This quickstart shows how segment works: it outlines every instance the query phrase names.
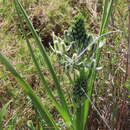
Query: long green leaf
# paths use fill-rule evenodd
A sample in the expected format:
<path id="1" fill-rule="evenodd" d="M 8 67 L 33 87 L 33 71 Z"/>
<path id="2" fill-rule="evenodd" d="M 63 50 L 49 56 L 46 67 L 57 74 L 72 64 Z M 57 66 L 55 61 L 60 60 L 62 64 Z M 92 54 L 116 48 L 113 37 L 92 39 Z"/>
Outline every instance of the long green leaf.
<path id="1" fill-rule="evenodd" d="M 60 87 L 60 84 L 58 79 L 52 66 L 48 56 L 44 47 L 43 46 L 41 41 L 31 22 L 28 17 L 25 10 L 24 9 L 18 0 L 14 0 L 14 2 L 16 6 L 17 7 L 18 7 L 21 13 L 26 21 L 29 28 L 32 33 L 33 36 L 36 41 L 36 43 L 40 50 L 42 56 L 43 56 L 45 63 L 46 63 L 49 70 L 55 83 L 58 93 L 58 94 L 60 98 L 61 103 L 64 108 L 67 112 L 69 117 L 71 118 L 70 114 L 69 113 L 68 107 L 66 102 L 64 96 Z"/>
<path id="2" fill-rule="evenodd" d="M 84 121 L 83 123 L 83 118 L 84 114 L 83 116 L 84 113 L 83 108 L 84 110 L 83 104 L 81 104 L 77 107 L 76 112 L 76 113 L 75 117 L 76 115 L 75 120 L 75 130 L 84 130 L 83 125 Z"/>
<path id="3" fill-rule="evenodd" d="M 100 34 L 102 32 L 105 22 L 104 23 L 103 21 L 105 21 L 107 12 L 107 7 L 109 3 L 109 0 L 104 0 L 103 3 L 103 12 L 102 17 L 102 23 L 100 27 Z"/>
<path id="4" fill-rule="evenodd" d="M 41 70 L 39 65 L 33 52 L 33 50 L 29 41 L 27 37 L 27 36 L 26 32 L 24 30 L 24 34 L 26 34 L 25 36 L 29 50 L 31 54 L 33 61 L 38 71 L 40 77 L 44 86 L 45 86 L 46 91 L 47 91 L 50 98 L 51 98 L 52 102 L 55 106 L 56 108 L 59 112 L 68 125 L 70 125 L 71 124 L 70 117 L 68 117 L 68 115 L 64 109 L 62 107 L 56 100 L 56 99 L 53 95 L 49 87 L 48 86 L 48 85 Z"/>
<path id="5" fill-rule="evenodd" d="M 102 17 L 102 20 L 100 30 L 99 35 L 102 35 L 105 31 L 106 27 L 107 27 L 110 16 L 111 15 L 113 2 L 115 0 L 105 0 L 104 5 Z M 99 65 L 98 64 L 100 59 L 101 52 L 101 48 L 97 48 L 96 53 L 95 60 L 96 58 L 96 65 L 95 65 L 94 64 L 93 69 L 91 73 L 91 76 L 89 80 L 89 85 L 88 83 L 89 89 L 88 95 L 91 99 L 92 96 L 94 84 L 94 82 L 96 78 L 96 73 L 97 73 L 95 68 L 97 68 L 95 67 Z M 84 119 L 83 117 L 84 123 L 84 127 L 85 129 L 85 125 L 86 123 L 88 118 L 87 118 L 88 116 L 90 103 L 89 100 L 86 100 L 84 104 Z M 99 40 L 98 43 L 100 42 Z"/>
<path id="6" fill-rule="evenodd" d="M 5 115 L 6 115 L 7 109 L 9 105 L 12 101 L 11 99 L 9 102 L 4 105 L 0 111 L 0 130 L 3 130 L 1 129 L 2 127 L 2 122 Z"/>
<path id="7" fill-rule="evenodd" d="M 34 54 L 30 43 L 27 37 L 26 31 L 22 28 L 24 27 L 21 27 L 22 30 L 25 38 L 26 38 L 27 44 L 33 60 L 36 67 L 39 73 L 40 77 L 41 78 L 46 90 L 47 90 L 48 93 L 50 98 L 51 98 L 52 101 L 55 106 L 63 118 L 66 122 L 69 127 L 71 123 L 71 121 L 70 117 L 65 109 L 57 102 L 50 89 L 48 86 L 48 85 L 41 70 L 39 65 L 36 59 Z M 16 8 L 19 18 L 22 19 L 22 16 L 21 18 L 20 13 L 18 8 L 16 5 Z M 22 22 L 21 20 L 21 24 L 22 26 Z"/>
<path id="8" fill-rule="evenodd" d="M 14 75 L 17 80 L 21 85 L 24 91 L 31 99 L 34 104 L 34 105 L 37 109 L 39 112 L 41 116 L 46 122 L 48 125 L 49 126 L 53 127 L 54 130 L 58 130 L 58 129 L 55 122 L 48 111 L 44 107 L 41 100 L 39 99 L 33 91 L 31 87 L 30 87 L 28 83 L 26 83 L 23 79 L 19 74 L 20 73 L 17 73 L 14 67 L 10 64 L 9 60 L 0 53 L 0 62 Z"/>
<path id="9" fill-rule="evenodd" d="M 104 32 L 107 25 L 109 21 L 109 18 L 111 14 L 112 10 L 112 5 L 114 1 L 115 0 L 104 0 L 104 5 L 102 19 L 102 23 L 100 29 L 99 35 L 102 35 Z"/>

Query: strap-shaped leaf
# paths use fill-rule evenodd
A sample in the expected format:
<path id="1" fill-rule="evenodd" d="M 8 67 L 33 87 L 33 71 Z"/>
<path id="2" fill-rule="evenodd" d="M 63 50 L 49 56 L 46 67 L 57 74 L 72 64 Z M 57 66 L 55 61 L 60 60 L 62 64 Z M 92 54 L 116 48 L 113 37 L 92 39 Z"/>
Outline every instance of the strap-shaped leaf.
<path id="1" fill-rule="evenodd" d="M 39 65 L 35 57 L 35 53 L 34 55 L 33 50 L 30 43 L 28 37 L 27 39 L 27 34 L 23 27 L 21 26 L 22 31 L 25 38 L 26 38 L 27 44 L 33 60 L 36 67 L 38 71 L 40 77 L 45 87 L 45 88 L 47 91 L 49 95 L 49 96 L 51 99 L 53 103 L 61 115 L 66 122 L 68 126 L 69 125 L 71 124 L 71 118 L 68 112 L 68 110 L 57 102 L 50 89 L 48 86 L 48 85 L 41 70 Z M 21 25 L 23 24 L 22 21 L 24 18 L 22 14 L 21 16 L 21 10 L 19 8 L 18 4 L 15 4 L 16 9 L 19 17 L 20 19 Z M 32 28 L 35 33 L 36 33 L 34 28 Z M 63 101 L 62 101 L 63 103 L 65 102 Z"/>
<path id="2" fill-rule="evenodd" d="M 7 109 L 9 105 L 12 101 L 11 100 L 3 106 L 0 111 L 0 128 L 2 128 L 2 122 L 5 115 L 6 115 Z"/>
<path id="3" fill-rule="evenodd" d="M 41 40 L 38 35 L 33 26 L 26 13 L 26 12 L 23 7 L 18 0 L 14 0 L 14 2 L 17 8 L 18 8 L 27 24 L 36 42 L 36 44 L 38 47 L 48 68 L 48 69 L 50 72 L 53 79 L 55 83 L 55 85 L 57 89 L 58 95 L 59 95 L 62 106 L 66 112 L 69 118 L 70 121 L 71 119 L 71 117 L 69 112 L 68 107 L 66 102 L 62 91 L 60 87 L 60 83 L 51 64 L 50 60 L 47 54 L 45 49 L 42 44 Z"/>
<path id="4" fill-rule="evenodd" d="M 48 111 L 43 105 L 42 102 L 39 97 L 37 97 L 35 93 L 33 91 L 29 84 L 24 81 L 24 80 L 20 75 L 10 63 L 8 59 L 0 53 L 0 62 L 14 75 L 16 79 L 21 85 L 21 86 L 26 94 L 27 95 L 30 97 L 33 102 L 35 106 L 39 112 L 41 116 L 46 122 L 48 125 L 49 126 L 53 127 L 52 128 L 52 129 L 57 130 L 58 130 L 58 129 L 55 122 Z"/>

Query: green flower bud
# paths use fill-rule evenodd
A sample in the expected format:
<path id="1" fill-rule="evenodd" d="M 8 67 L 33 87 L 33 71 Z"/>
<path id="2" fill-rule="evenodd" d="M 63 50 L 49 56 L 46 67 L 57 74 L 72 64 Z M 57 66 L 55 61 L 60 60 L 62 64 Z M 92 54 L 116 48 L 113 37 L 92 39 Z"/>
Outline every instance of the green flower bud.
<path id="1" fill-rule="evenodd" d="M 76 80 L 74 84 L 73 91 L 73 99 L 74 103 L 78 104 L 82 102 L 86 97 L 87 89 L 87 81 L 86 76 L 82 75 L 80 75 Z"/>

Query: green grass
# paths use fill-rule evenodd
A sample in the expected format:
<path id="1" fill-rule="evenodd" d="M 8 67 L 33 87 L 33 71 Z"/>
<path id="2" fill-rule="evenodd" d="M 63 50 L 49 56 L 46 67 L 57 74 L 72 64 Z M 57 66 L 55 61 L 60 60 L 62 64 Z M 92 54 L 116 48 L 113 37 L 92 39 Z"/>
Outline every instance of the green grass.
<path id="1" fill-rule="evenodd" d="M 19 105 L 14 105 L 15 109 L 14 110 L 15 114 L 10 115 L 11 118 L 9 122 L 4 128 L 11 127 L 12 121 L 16 122 L 14 127 L 19 128 L 24 128 L 23 125 L 25 122 L 27 125 L 27 121 L 31 118 L 36 129 L 40 128 L 40 118 L 37 114 L 37 112 L 31 116 L 31 114 L 34 111 L 30 108 L 28 109 L 32 112 L 27 116 L 23 111 L 23 117 L 18 111 L 18 109 L 22 113 L 21 109 L 24 108 L 25 110 L 29 108 L 28 101 L 28 96 L 27 98 L 26 93 L 34 101 L 34 105 L 35 110 L 37 105 L 37 109 L 42 117 L 47 122 L 43 125 L 54 126 L 56 130 L 56 127 L 57 123 L 62 117 L 66 123 L 66 127 L 70 129 L 83 129 L 86 123 L 86 119 L 88 118 L 89 99 L 84 107 L 85 112 L 83 122 L 83 126 L 76 125 L 72 122 L 73 118 L 69 114 L 67 111 L 72 109 L 73 105 L 70 97 L 72 93 L 67 94 L 67 90 L 71 90 L 72 84 L 69 83 L 68 79 L 64 73 L 63 77 L 62 79 L 60 74 L 63 70 L 63 68 L 57 68 L 57 64 L 60 66 L 58 62 L 58 57 L 50 51 L 45 53 L 44 54 L 45 49 L 39 44 L 41 44 L 34 29 L 28 20 L 26 13 L 23 12 L 17 8 L 19 13 L 19 14 L 23 14 L 22 18 L 26 19 L 36 41 L 31 39 L 27 39 L 27 44 L 23 38 L 16 37 L 16 34 L 7 34 L 1 32 L 1 37 L 3 34 L 3 41 L 0 40 L 1 52 L 8 57 L 15 67 L 14 69 L 5 59 L 5 63 L 10 71 L 16 76 L 18 81 L 20 81 L 21 85 L 18 84 L 14 78 L 12 80 L 12 74 L 8 71 L 2 66 L 0 66 L 2 69 L 0 77 L 2 81 L 1 85 L 6 94 L 7 96 L 11 91 L 9 98 L 16 98 L 18 101 L 14 101 Z M 122 49 L 122 45 L 118 44 L 123 37 L 122 43 L 124 39 L 123 35 L 117 34 L 112 34 L 112 38 L 107 35 L 106 42 L 109 43 L 109 41 L 113 40 L 115 44 L 115 47 L 111 45 L 107 45 L 103 47 L 102 54 L 101 49 L 97 50 L 96 55 L 97 66 L 103 66 L 104 68 L 100 71 L 99 71 L 97 77 L 95 69 L 93 69 L 90 80 L 89 79 L 89 84 L 91 91 L 89 91 L 90 97 L 93 95 L 92 99 L 97 103 L 97 107 L 104 110 L 104 106 L 110 105 L 106 103 L 112 101 L 112 106 L 118 102 L 120 103 L 116 106 L 116 110 L 113 108 L 107 111 L 108 116 L 110 112 L 113 120 L 106 119 L 108 122 L 108 124 L 113 124 L 112 127 L 116 127 L 117 115 L 116 113 L 121 113 L 120 109 L 120 104 L 127 99 L 122 96 L 126 97 L 126 90 L 121 87 L 125 82 L 124 75 L 125 75 L 124 70 L 125 66 L 121 61 L 118 57 L 120 56 L 118 51 L 122 50 L 123 55 L 127 48 Z M 100 34 L 104 33 L 105 27 L 107 24 L 105 17 L 110 15 L 104 15 L 101 29 Z M 49 113 L 53 110 L 61 114 L 55 114 L 60 117 L 54 118 L 54 112 L 51 117 Z M 104 105 L 101 105 L 102 99 L 104 97 L 106 97 Z M 97 119 L 101 122 L 103 121 L 96 115 L 92 117 Z M 77 112 L 77 121 L 79 120 L 81 115 Z M 118 93 L 116 100 L 111 99 L 111 95 L 115 97 Z M 41 51 L 35 46 L 36 42 L 41 49 Z M 3 62 L 5 58 L 1 54 L 1 61 Z M 43 59 L 41 53 L 46 57 L 44 61 L 41 60 Z M 88 119 L 89 128 L 90 128 L 92 124 Z M 89 23 L 91 24 L 92 17 L 88 19 L 90 19 Z M 96 81 L 95 87 L 93 88 L 94 81 Z M 109 75 L 112 79 L 112 82 L 108 77 Z M 22 90 L 24 90 L 26 95 L 22 93 Z M 8 100 L 6 96 L 2 99 Z M 49 67 L 51 71 L 48 71 L 47 66 Z M 43 72 L 45 72 L 45 77 L 43 77 Z M 98 24 L 102 22 L 97 20 Z M 46 59 L 49 56 L 50 61 Z M 29 84 L 28 84 L 24 81 L 29 81 Z M 33 91 L 32 90 L 31 86 L 34 86 Z M 36 113 L 36 119 L 33 118 Z M 19 86 L 23 87 L 21 90 L 19 87 Z M 1 104 L 5 104 L 4 100 Z M 103 122 L 104 129 L 106 127 Z M 36 97 L 39 95 L 40 99 Z M 60 107 L 62 103 L 63 108 Z M 21 7 L 16 3 L 19 8 Z M 30 54 L 27 48 L 29 48 Z M 7 89 L 4 89 L 5 85 Z M 24 103 L 26 107 L 25 106 L 21 104 Z M 76 109 L 79 111 L 82 109 Z M 91 110 L 89 115 L 91 116 Z M 63 125 L 59 126 L 63 128 Z M 26 34 L 24 31 L 25 36 L 26 38 Z M 121 93 L 124 91 L 123 95 Z M 63 93 L 65 94 L 63 98 Z M 67 102 L 64 100 L 67 99 Z M 56 101 L 58 98 L 58 102 Z M 98 127 L 100 128 L 100 124 Z M 16 73 L 15 68 L 17 71 Z M 20 77 L 19 72 L 21 75 Z M 109 54 L 110 58 L 108 56 Z M 117 67 L 120 66 L 120 68 Z M 59 78 L 60 75 L 60 81 Z M 23 79 L 20 78 L 23 77 Z M 62 88 L 62 90 L 59 89 Z M 50 103 L 53 102 L 53 104 Z"/>

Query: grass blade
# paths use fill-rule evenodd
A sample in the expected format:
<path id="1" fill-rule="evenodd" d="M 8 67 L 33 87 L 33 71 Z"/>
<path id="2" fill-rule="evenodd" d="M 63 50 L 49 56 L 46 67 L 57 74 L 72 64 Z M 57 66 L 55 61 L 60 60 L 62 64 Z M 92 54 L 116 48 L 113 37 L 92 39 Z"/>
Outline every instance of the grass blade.
<path id="1" fill-rule="evenodd" d="M 0 62 L 14 75 L 16 79 L 21 85 L 24 91 L 31 99 L 34 104 L 34 105 L 37 109 L 39 112 L 41 116 L 46 122 L 48 125 L 49 126 L 51 126 L 54 130 L 58 130 L 58 129 L 55 122 L 48 111 L 45 109 L 42 103 L 42 102 L 36 95 L 33 91 L 31 87 L 30 87 L 28 83 L 26 83 L 23 79 L 19 74 L 20 73 L 17 73 L 15 69 L 10 63 L 7 59 L 8 58 L 4 57 L 0 52 Z"/>
<path id="2" fill-rule="evenodd" d="M 32 57 L 34 63 L 38 71 L 40 77 L 44 86 L 45 86 L 46 91 L 47 91 L 50 98 L 52 102 L 55 106 L 58 111 L 61 115 L 68 125 L 70 125 L 71 122 L 69 116 L 68 118 L 68 114 L 66 112 L 58 102 L 57 102 L 50 89 L 48 86 L 48 85 L 45 79 L 43 74 L 37 61 L 32 48 L 30 43 L 27 37 L 27 35 L 25 31 L 23 29 L 24 32 L 28 47 Z"/>
<path id="3" fill-rule="evenodd" d="M 115 0 L 104 0 L 104 5 L 102 19 L 102 23 L 100 28 L 100 32 L 99 35 L 102 35 L 104 32 L 107 25 L 109 21 L 109 16 L 111 15 L 112 9 L 112 5 L 114 1 Z"/>
<path id="4" fill-rule="evenodd" d="M 33 36 L 36 42 L 37 46 L 38 46 L 42 56 L 43 56 L 43 58 L 48 68 L 55 83 L 57 90 L 58 94 L 60 98 L 61 103 L 64 109 L 65 109 L 71 119 L 71 117 L 69 113 L 68 107 L 64 97 L 62 91 L 60 87 L 60 84 L 58 79 L 52 66 L 48 56 L 45 50 L 45 48 L 44 48 L 40 39 L 31 22 L 28 17 L 24 9 L 18 0 L 14 0 L 14 2 L 16 6 L 20 11 L 22 15 L 26 21 L 29 28 L 32 33 Z"/>
<path id="5" fill-rule="evenodd" d="M 104 3 L 104 7 L 103 12 L 101 25 L 99 35 L 100 36 L 104 33 L 109 21 L 110 16 L 112 11 L 112 7 L 114 0 L 105 0 Z M 98 65 L 100 58 L 101 52 L 101 48 L 97 48 L 95 57 L 96 61 L 96 63 L 93 67 L 91 74 L 91 78 L 90 76 L 88 87 L 89 85 L 89 90 L 88 95 L 90 98 L 91 99 L 93 91 L 94 83 L 96 76 L 96 72 L 97 74 L 96 68 Z M 88 116 L 90 103 L 88 99 L 87 99 L 84 104 L 84 119 L 83 117 L 84 123 L 84 127 L 85 129 L 85 125 L 86 123 L 88 118 L 87 118 Z M 99 40 L 97 44 L 100 42 Z M 102 40 L 102 39 L 103 38 L 99 39 Z"/>
<path id="6" fill-rule="evenodd" d="M 0 111 L 0 130 L 1 130 L 2 126 L 2 122 L 5 115 L 6 115 L 7 109 L 9 105 L 12 101 L 10 101 L 4 105 Z"/>

